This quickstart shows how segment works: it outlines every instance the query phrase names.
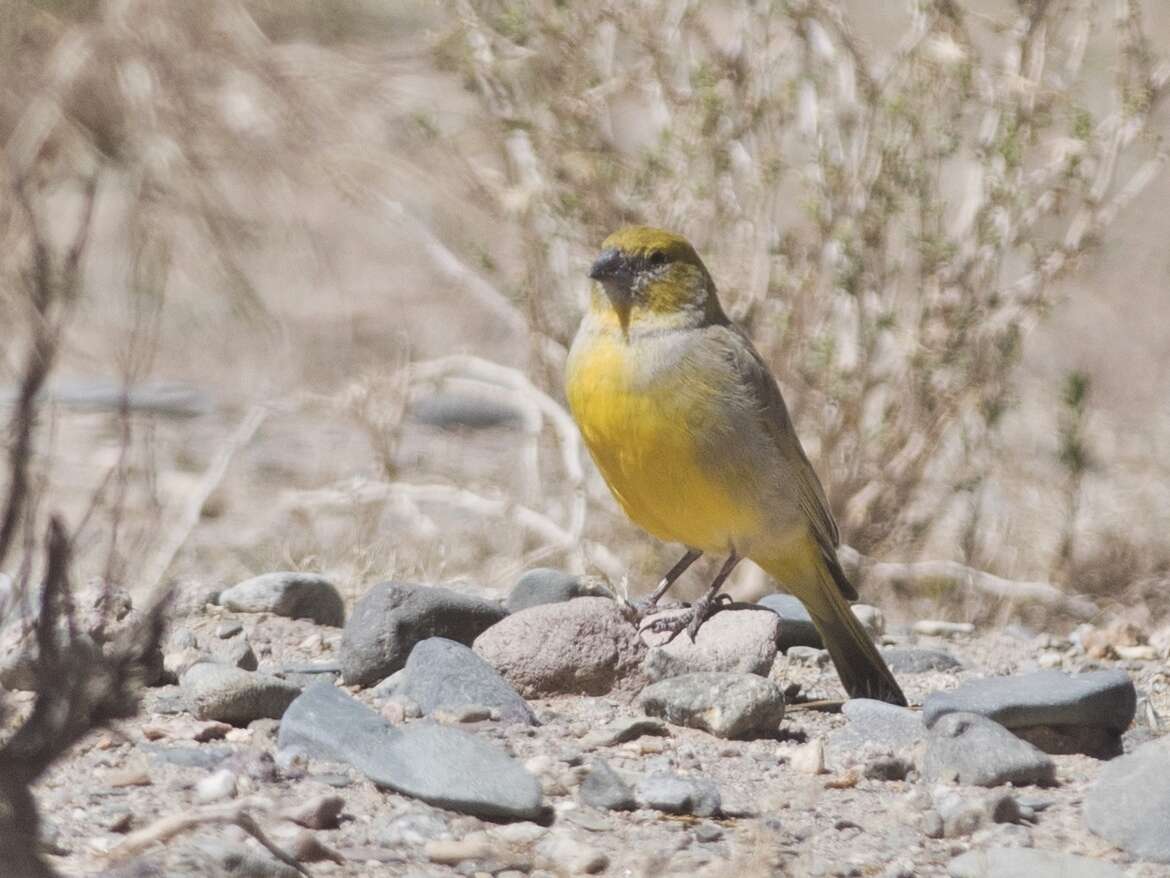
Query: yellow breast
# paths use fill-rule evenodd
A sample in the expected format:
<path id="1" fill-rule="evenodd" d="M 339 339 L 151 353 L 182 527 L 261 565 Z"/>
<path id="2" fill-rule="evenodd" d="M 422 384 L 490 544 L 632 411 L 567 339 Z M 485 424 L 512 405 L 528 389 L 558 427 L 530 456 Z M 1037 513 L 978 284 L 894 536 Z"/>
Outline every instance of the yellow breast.
<path id="1" fill-rule="evenodd" d="M 725 552 L 745 536 L 758 530 L 757 515 L 737 501 L 737 492 L 720 482 L 714 466 L 703 464 L 703 456 L 711 453 L 695 433 L 695 425 L 710 421 L 711 412 L 701 410 L 714 401 L 684 371 L 662 372 L 648 378 L 646 364 L 637 357 L 637 344 L 615 333 L 578 338 L 568 364 L 566 387 L 570 408 L 593 459 L 621 506 L 634 522 L 658 538 L 711 552 Z"/>

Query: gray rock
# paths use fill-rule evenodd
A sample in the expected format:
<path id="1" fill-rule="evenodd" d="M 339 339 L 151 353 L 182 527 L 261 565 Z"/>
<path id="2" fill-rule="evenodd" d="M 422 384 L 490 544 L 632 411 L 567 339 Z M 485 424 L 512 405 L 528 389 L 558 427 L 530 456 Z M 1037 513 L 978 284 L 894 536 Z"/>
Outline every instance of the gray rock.
<path id="1" fill-rule="evenodd" d="M 596 760 L 592 764 L 579 789 L 579 799 L 585 804 L 604 810 L 629 810 L 634 808 L 636 803 L 633 792 L 617 773 L 604 761 Z"/>
<path id="2" fill-rule="evenodd" d="M 668 633 L 645 632 L 642 638 L 651 646 L 642 665 L 650 680 L 660 680 L 684 674 L 702 672 L 729 672 L 768 676 L 775 659 L 781 624 L 779 618 L 773 613 L 752 607 L 748 609 L 725 609 L 704 622 L 693 642 L 688 635 L 680 635 L 667 643 Z"/>
<path id="3" fill-rule="evenodd" d="M 623 615 L 615 602 L 607 598 L 585 597 L 563 603 L 539 605 L 513 614 L 487 630 L 475 640 L 474 650 L 499 672 L 526 698 L 563 694 L 603 695 L 615 689 L 636 690 L 644 680 L 639 668 L 646 649 L 632 623 Z"/>
<path id="4" fill-rule="evenodd" d="M 1139 858 L 1170 864 L 1170 740 L 1160 739 L 1141 745 L 1133 752 L 1108 762 L 1087 794 L 1084 807 L 1085 823 L 1091 831 Z"/>
<path id="5" fill-rule="evenodd" d="M 923 707 L 924 722 L 929 727 L 946 714 L 964 712 L 983 715 L 1008 728 L 1042 725 L 1073 725 L 1100 726 L 1121 733 L 1130 725 L 1136 711 L 1136 693 L 1132 680 L 1122 670 L 1100 670 L 1072 676 L 1059 671 L 1049 670 L 1024 675 L 989 678 L 967 682 L 953 690 L 935 693 L 927 698 Z"/>
<path id="6" fill-rule="evenodd" d="M 432 637 L 443 637 L 469 645 L 483 632 L 507 616 L 506 611 L 495 603 L 461 594 L 450 589 L 393 582 L 385 582 L 374 586 L 358 601 L 344 629 L 339 654 L 344 682 L 348 684 L 369 685 L 404 667 L 410 652 L 419 641 Z"/>
<path id="7" fill-rule="evenodd" d="M 582 746 L 588 749 L 611 746 L 633 740 L 646 735 L 668 737 L 670 733 L 668 727 L 661 720 L 644 717 L 619 717 L 588 733 L 581 740 Z"/>
<path id="8" fill-rule="evenodd" d="M 299 748 L 312 758 L 350 764 L 375 783 L 441 807 L 483 817 L 505 819 L 534 819 L 542 813 L 542 796 L 539 781 L 519 763 L 497 747 L 458 729 L 423 722 L 396 729 L 374 712 L 329 683 L 319 683 L 310 687 L 291 705 L 282 720 L 278 742 L 281 748 Z"/>
<path id="9" fill-rule="evenodd" d="M 273 858 L 267 854 L 221 838 L 196 838 L 188 844 L 183 859 L 188 866 L 195 866 L 197 870 L 194 874 L 227 878 L 303 878 L 300 871 Z"/>
<path id="10" fill-rule="evenodd" d="M 826 667 L 830 664 L 831 658 L 827 650 L 798 645 L 789 647 L 785 655 L 790 662 L 815 667 Z"/>
<path id="11" fill-rule="evenodd" d="M 234 612 L 267 613 L 297 619 L 308 619 L 320 625 L 339 627 L 344 623 L 344 604 L 338 589 L 326 578 L 316 574 L 300 572 L 272 572 L 245 580 L 221 592 L 218 599 L 219 605 Z"/>
<path id="12" fill-rule="evenodd" d="M 410 812 L 394 818 L 385 827 L 372 827 L 371 840 L 378 844 L 391 848 L 406 845 L 420 846 L 429 841 L 441 838 L 449 833 L 448 819 L 440 812 Z"/>
<path id="13" fill-rule="evenodd" d="M 685 778 L 671 773 L 655 773 L 643 779 L 637 786 L 635 794 L 638 806 L 675 814 L 689 814 L 706 817 L 719 813 L 721 806 L 721 798 L 718 786 L 712 781 L 701 778 Z"/>
<path id="14" fill-rule="evenodd" d="M 701 729 L 721 738 L 734 738 L 757 734 L 774 733 L 783 718 L 785 704 L 783 691 L 773 682 L 753 675 L 710 672 L 681 675 L 657 682 L 644 689 L 639 698 L 640 707 L 649 715 L 660 716 L 672 724 Z"/>
<path id="15" fill-rule="evenodd" d="M 956 657 L 942 650 L 919 648 L 889 648 L 881 651 L 882 655 L 891 671 L 895 673 L 924 673 L 934 671 L 944 671 L 961 668 L 962 664 Z"/>
<path id="16" fill-rule="evenodd" d="M 137 744 L 138 749 L 148 753 L 154 758 L 162 762 L 187 768 L 196 768 L 208 770 L 216 768 L 239 752 L 236 748 L 224 746 L 208 745 L 199 747 L 181 746 L 169 746 L 148 742 Z"/>
<path id="17" fill-rule="evenodd" d="M 1057 726 L 1039 725 L 1035 726 L 1020 726 L 1010 729 L 1014 734 L 1045 752 L 1053 755 L 1086 754 L 1099 759 L 1110 759 L 1124 752 L 1123 737 L 1113 730 L 1102 726 L 1079 726 L 1065 725 Z"/>
<path id="18" fill-rule="evenodd" d="M 609 863 L 608 855 L 575 837 L 567 831 L 556 831 L 541 839 L 536 846 L 537 859 L 556 874 L 567 875 L 580 875 L 595 874 L 605 869 Z"/>
<path id="19" fill-rule="evenodd" d="M 437 710 L 454 711 L 475 705 L 498 710 L 502 721 L 532 725 L 537 724 L 536 717 L 526 702 L 498 672 L 467 646 L 445 638 L 436 637 L 420 641 L 411 652 L 395 694 L 413 700 L 425 716 Z"/>
<path id="20" fill-rule="evenodd" d="M 791 595 L 778 593 L 767 595 L 759 600 L 758 604 L 766 607 L 778 615 L 781 621 L 779 638 L 777 644 L 779 650 L 786 653 L 793 645 L 823 649 L 823 642 L 807 610 L 799 599 Z"/>
<path id="21" fill-rule="evenodd" d="M 918 714 L 909 709 L 870 699 L 850 699 L 843 704 L 842 712 L 848 721 L 847 725 L 830 733 L 826 743 L 826 756 L 829 762 L 839 767 L 849 758 L 867 749 L 884 750 L 895 753 L 912 748 L 926 736 L 926 730 Z"/>
<path id="22" fill-rule="evenodd" d="M 595 596 L 603 597 L 608 595 L 604 589 L 584 579 L 580 576 L 549 568 L 536 568 L 523 574 L 514 586 L 505 601 L 505 606 L 510 613 L 544 604 L 564 602 L 578 597 Z"/>
<path id="23" fill-rule="evenodd" d="M 288 705 L 301 693 L 298 687 L 282 679 L 221 664 L 201 661 L 189 668 L 180 679 L 181 689 L 190 702 L 194 715 L 201 719 L 216 720 L 241 726 L 262 718 L 280 719 Z"/>
<path id="24" fill-rule="evenodd" d="M 950 861 L 948 871 L 949 878 L 1124 878 L 1125 872 L 1111 863 L 1065 853 L 1017 847 L 992 847 L 967 852 Z"/>
<path id="25" fill-rule="evenodd" d="M 242 633 L 229 639 L 217 639 L 210 641 L 207 645 L 212 658 L 215 662 L 228 665 L 247 671 L 255 671 L 258 667 L 258 659 L 253 650 L 247 636 Z"/>
<path id="26" fill-rule="evenodd" d="M 963 784 L 990 787 L 1006 783 L 1019 784 L 1052 784 L 1055 779 L 1055 765 L 1046 754 L 1015 736 L 1001 725 L 978 714 L 955 713 L 943 716 L 928 731 L 926 748 L 922 762 L 923 777 L 929 781 L 956 782 Z"/>
<path id="27" fill-rule="evenodd" d="M 519 426 L 523 421 L 522 415 L 516 408 L 484 397 L 463 393 L 444 392 L 420 399 L 411 404 L 410 415 L 417 422 L 446 429 L 481 429 L 501 427 L 513 428 Z"/>

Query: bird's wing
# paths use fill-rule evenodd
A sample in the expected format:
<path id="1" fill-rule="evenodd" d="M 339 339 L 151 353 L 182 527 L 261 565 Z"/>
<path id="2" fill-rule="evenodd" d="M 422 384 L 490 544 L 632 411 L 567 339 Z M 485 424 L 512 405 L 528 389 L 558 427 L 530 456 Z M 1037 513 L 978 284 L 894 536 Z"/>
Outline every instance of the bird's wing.
<path id="1" fill-rule="evenodd" d="M 847 599 L 856 600 L 859 594 L 841 569 L 836 552 L 840 539 L 838 527 L 832 515 L 823 487 L 801 445 L 778 385 L 769 368 L 744 332 L 732 324 L 708 327 L 705 331 L 721 352 L 735 377 L 736 395 L 741 401 L 748 401 L 754 414 L 754 427 L 767 435 L 771 444 L 778 452 L 783 471 L 777 475 L 786 479 L 817 543 L 829 572 Z"/>

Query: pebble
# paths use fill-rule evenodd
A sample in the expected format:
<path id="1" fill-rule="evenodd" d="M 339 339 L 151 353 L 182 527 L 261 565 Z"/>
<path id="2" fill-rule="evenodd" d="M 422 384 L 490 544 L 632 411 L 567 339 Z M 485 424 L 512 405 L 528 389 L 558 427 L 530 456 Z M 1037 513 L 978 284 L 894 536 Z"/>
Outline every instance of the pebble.
<path id="1" fill-rule="evenodd" d="M 308 619 L 320 625 L 339 627 L 344 623 L 344 604 L 340 593 L 330 580 L 320 575 L 302 572 L 272 572 L 247 579 L 221 592 L 218 599 L 219 605 L 233 612 L 266 613 L 296 619 Z"/>
<path id="2" fill-rule="evenodd" d="M 565 832 L 552 832 L 538 842 L 536 849 L 537 858 L 539 863 L 559 874 L 574 875 L 593 874 L 603 871 L 609 864 L 608 856 L 596 848 L 577 839 Z"/>
<path id="3" fill-rule="evenodd" d="M 458 711 L 472 706 L 496 710 L 503 722 L 536 725 L 537 720 L 529 705 L 500 674 L 469 647 L 445 638 L 436 637 L 420 641 L 411 652 L 395 690 L 395 695 L 413 700 L 425 716 L 441 710 Z"/>
<path id="4" fill-rule="evenodd" d="M 410 418 L 419 423 L 444 429 L 467 429 L 518 428 L 525 420 L 520 410 L 512 405 L 480 395 L 447 391 L 438 393 L 412 401 L 410 408 Z"/>
<path id="5" fill-rule="evenodd" d="M 1038 726 L 1069 727 L 1098 727 L 1118 736 L 1128 728 L 1136 712 L 1136 690 L 1130 677 L 1122 670 L 1099 670 L 1076 675 L 1050 670 L 1021 675 L 986 678 L 967 682 L 955 689 L 930 695 L 923 705 L 923 718 L 927 726 L 931 726 L 942 716 L 956 712 L 976 713 L 987 717 L 1010 729 Z"/>
<path id="6" fill-rule="evenodd" d="M 672 724 L 701 729 L 721 738 L 738 738 L 754 735 L 775 733 L 784 715 L 785 700 L 783 690 L 772 681 L 749 674 L 707 672 L 687 674 L 659 681 L 645 688 L 640 695 L 639 704 L 647 714 L 662 717 Z"/>
<path id="7" fill-rule="evenodd" d="M 1132 752 L 1106 763 L 1086 796 L 1084 808 L 1085 823 L 1091 831 L 1136 857 L 1162 863 L 1170 863 L 1170 741 L 1163 738 L 1142 745 Z"/>
<path id="8" fill-rule="evenodd" d="M 500 748 L 459 729 L 428 723 L 419 723 L 400 728 L 393 727 L 378 714 L 329 683 L 319 683 L 310 687 L 291 705 L 281 721 L 279 748 L 299 748 L 313 758 L 350 764 L 377 784 L 441 807 L 491 819 L 532 819 L 542 814 L 542 795 L 539 780 Z"/>
<path id="9" fill-rule="evenodd" d="M 394 582 L 385 582 L 374 586 L 358 601 L 344 629 L 339 652 L 343 681 L 348 685 L 371 685 L 404 667 L 410 653 L 419 641 L 432 637 L 443 637 L 469 646 L 482 632 L 506 617 L 506 611 L 495 603 L 444 588 Z"/>
<path id="10" fill-rule="evenodd" d="M 593 749 L 621 744 L 645 736 L 670 736 L 669 728 L 661 720 L 647 717 L 619 717 L 584 735 L 581 740 L 581 745 L 587 749 Z"/>
<path id="11" fill-rule="evenodd" d="M 793 646 L 808 647 L 819 650 L 823 648 L 823 641 L 803 603 L 793 595 L 777 593 L 764 596 L 757 603 L 770 609 L 780 618 L 780 631 L 777 643 L 778 650 L 787 653 Z"/>
<path id="12" fill-rule="evenodd" d="M 640 781 L 634 791 L 638 806 L 673 814 L 688 814 L 704 817 L 714 816 L 720 812 L 721 798 L 718 786 L 708 779 L 683 777 L 675 774 L 662 772 L 652 774 Z"/>
<path id="13" fill-rule="evenodd" d="M 195 789 L 196 801 L 207 803 L 236 797 L 238 778 L 234 772 L 226 768 L 221 769 L 197 782 Z"/>
<path id="14" fill-rule="evenodd" d="M 474 649 L 527 699 L 560 694 L 602 695 L 614 690 L 637 690 L 643 681 L 639 666 L 647 650 L 634 627 L 623 615 L 615 602 L 607 598 L 585 597 L 562 603 L 538 605 L 513 614 L 487 630 L 475 640 Z"/>
<path id="15" fill-rule="evenodd" d="M 538 605 L 565 602 L 578 597 L 595 596 L 604 597 L 609 594 L 603 587 L 580 576 L 549 568 L 536 568 L 523 574 L 513 587 L 505 601 L 505 607 L 511 613 Z"/>
<path id="16" fill-rule="evenodd" d="M 306 828 L 316 830 L 336 828 L 339 824 L 339 818 L 346 801 L 342 797 L 335 795 L 319 795 L 291 807 L 282 812 L 282 817 Z"/>
<path id="17" fill-rule="evenodd" d="M 954 636 L 972 634 L 976 628 L 972 623 L 937 620 L 919 620 L 912 625 L 913 633 L 928 636 Z"/>
<path id="18" fill-rule="evenodd" d="M 1007 783 L 1018 785 L 1031 784 L 1051 784 L 1055 782 L 1055 767 L 1050 757 L 1032 745 L 1018 738 L 998 723 L 977 714 L 955 713 L 942 716 L 928 731 L 922 765 L 922 776 L 929 781 L 956 782 L 967 785 L 992 787 Z"/>
<path id="19" fill-rule="evenodd" d="M 962 664 L 956 657 L 942 650 L 919 648 L 889 648 L 881 651 L 882 655 L 891 671 L 897 674 L 925 673 L 935 671 L 947 671 L 961 668 Z"/>
<path id="20" fill-rule="evenodd" d="M 140 786 L 148 786 L 152 784 L 151 776 L 144 766 L 135 764 L 112 770 L 105 775 L 104 780 L 105 784 L 112 788 L 122 788 Z"/>
<path id="21" fill-rule="evenodd" d="M 395 848 L 405 845 L 420 846 L 429 841 L 436 840 L 448 833 L 449 829 L 447 818 L 438 811 L 406 813 L 393 818 L 384 826 L 375 829 L 371 840 L 390 848 Z"/>
<path id="22" fill-rule="evenodd" d="M 752 609 L 726 609 L 714 615 L 702 625 L 694 641 L 686 634 L 679 635 L 668 643 L 669 633 L 644 631 L 642 638 L 650 648 L 642 665 L 649 680 L 658 680 L 695 672 L 727 672 L 768 676 L 776 656 L 781 624 L 777 614 L 746 605 Z M 652 618 L 666 617 L 679 611 L 668 611 Z"/>
<path id="23" fill-rule="evenodd" d="M 481 834 L 475 834 L 458 840 L 448 839 L 439 839 L 427 841 L 424 849 L 426 857 L 432 862 L 444 865 L 453 865 L 470 860 L 483 860 L 493 856 L 495 849 L 489 838 Z"/>
<path id="24" fill-rule="evenodd" d="M 908 709 L 871 699 L 850 699 L 842 706 L 842 712 L 848 721 L 847 725 L 832 732 L 826 741 L 826 754 L 830 764 L 840 766 L 867 747 L 880 749 L 895 753 L 913 747 L 926 736 L 926 730 L 918 713 Z"/>
<path id="25" fill-rule="evenodd" d="M 815 667 L 827 667 L 832 659 L 827 650 L 806 646 L 791 646 L 786 653 L 788 660 L 794 663 Z"/>
<path id="26" fill-rule="evenodd" d="M 951 860 L 947 867 L 950 878 L 1124 878 L 1125 873 L 1118 867 L 1110 863 L 1066 853 L 1019 847 L 990 847 L 969 851 Z"/>
<path id="27" fill-rule="evenodd" d="M 604 761 L 596 760 L 591 765 L 588 773 L 579 787 L 578 796 L 581 802 L 602 810 L 629 810 L 635 807 L 636 802 L 632 790 L 618 774 Z"/>
<path id="28" fill-rule="evenodd" d="M 789 761 L 794 770 L 804 774 L 815 775 L 827 773 L 825 758 L 825 744 L 823 739 L 816 738 L 796 748 L 793 752 Z"/>
<path id="29" fill-rule="evenodd" d="M 241 726 L 260 718 L 280 718 L 288 706 L 300 693 L 299 687 L 275 677 L 216 663 L 200 662 L 190 667 L 180 680 L 181 688 L 192 704 L 194 714 L 198 719 L 215 720 Z"/>

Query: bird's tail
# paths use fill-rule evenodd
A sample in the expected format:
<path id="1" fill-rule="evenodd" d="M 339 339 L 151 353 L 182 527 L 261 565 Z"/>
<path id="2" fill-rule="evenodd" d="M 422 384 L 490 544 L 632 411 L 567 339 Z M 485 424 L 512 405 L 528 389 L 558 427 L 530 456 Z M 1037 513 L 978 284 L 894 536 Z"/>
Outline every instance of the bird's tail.
<path id="1" fill-rule="evenodd" d="M 819 556 L 813 565 L 818 573 L 814 580 L 812 576 L 802 577 L 804 582 L 793 582 L 777 576 L 805 605 L 829 653 L 844 687 L 850 697 L 870 698 L 902 706 L 907 704 L 906 698 L 871 638 L 852 611 L 827 563 Z"/>

